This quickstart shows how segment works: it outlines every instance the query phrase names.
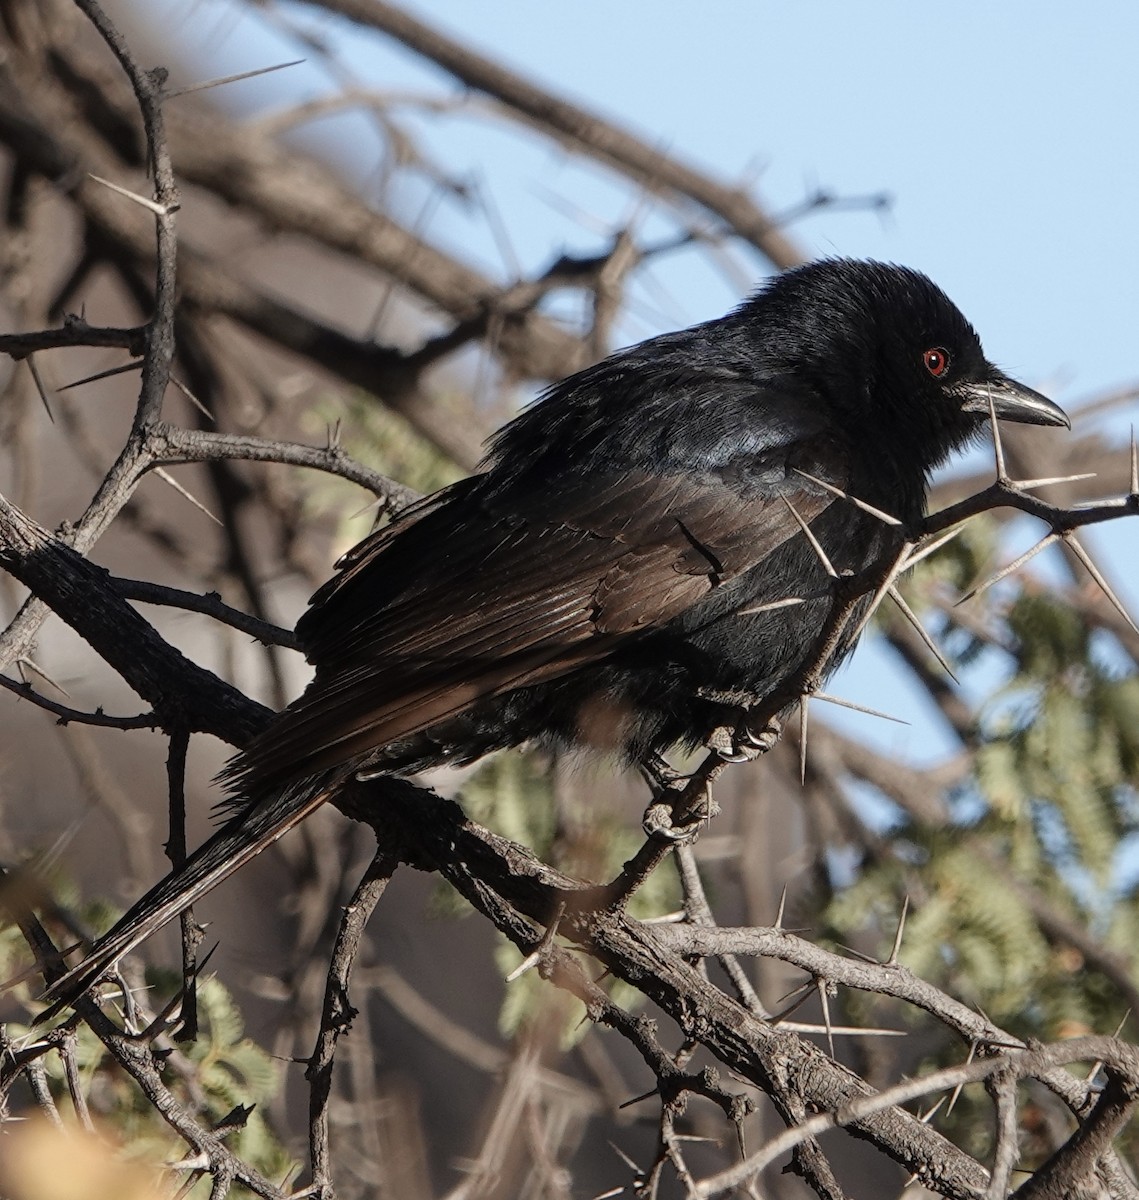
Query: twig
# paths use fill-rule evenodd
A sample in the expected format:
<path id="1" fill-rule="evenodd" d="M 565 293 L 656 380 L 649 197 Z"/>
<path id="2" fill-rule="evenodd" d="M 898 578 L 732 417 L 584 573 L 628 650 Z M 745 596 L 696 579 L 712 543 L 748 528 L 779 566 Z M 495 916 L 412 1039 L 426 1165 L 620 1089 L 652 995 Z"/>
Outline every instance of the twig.
<path id="1" fill-rule="evenodd" d="M 339 1038 L 348 1030 L 356 1013 L 348 999 L 349 982 L 368 920 L 384 892 L 397 866 L 397 859 L 381 848 L 368 866 L 342 916 L 328 971 L 319 1034 L 304 1075 L 311 1085 L 309 1104 L 309 1143 L 312 1174 L 311 1194 L 322 1200 L 333 1197 L 328 1116 L 334 1055 Z"/>

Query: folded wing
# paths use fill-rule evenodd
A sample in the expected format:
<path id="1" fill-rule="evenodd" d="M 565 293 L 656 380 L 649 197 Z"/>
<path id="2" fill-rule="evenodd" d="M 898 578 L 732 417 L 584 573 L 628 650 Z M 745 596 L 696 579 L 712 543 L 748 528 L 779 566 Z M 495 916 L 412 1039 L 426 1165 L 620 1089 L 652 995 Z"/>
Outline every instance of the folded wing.
<path id="1" fill-rule="evenodd" d="M 524 498 L 480 494 L 478 481 L 460 486 L 352 550 L 298 628 L 317 675 L 307 690 L 235 763 L 230 776 L 246 794 L 365 755 L 505 691 L 546 681 L 608 656 L 623 643 L 661 626 L 758 562 L 789 538 L 803 535 L 785 500 L 808 522 L 834 500 L 793 471 L 802 461 L 818 472 L 826 447 L 799 442 L 753 458 L 747 469 L 662 474 L 628 471 L 553 479 L 543 494 Z"/>

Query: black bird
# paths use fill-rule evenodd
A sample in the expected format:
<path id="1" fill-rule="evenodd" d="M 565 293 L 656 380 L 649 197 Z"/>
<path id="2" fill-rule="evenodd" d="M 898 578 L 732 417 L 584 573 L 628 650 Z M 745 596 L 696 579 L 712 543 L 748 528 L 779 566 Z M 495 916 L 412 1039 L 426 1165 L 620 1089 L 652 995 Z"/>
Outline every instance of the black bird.
<path id="1" fill-rule="evenodd" d="M 709 744 L 731 756 L 749 710 L 807 664 L 835 600 L 833 586 L 801 525 L 804 521 L 838 573 L 856 571 L 880 559 L 922 517 L 930 473 L 981 430 L 992 408 L 998 418 L 1035 424 L 1069 425 L 1059 406 L 1003 374 L 985 358 L 977 333 L 943 292 L 918 271 L 873 262 L 829 259 L 783 273 L 727 316 L 627 348 L 556 385 L 494 438 L 481 472 L 424 500 L 349 552 L 296 628 L 316 678 L 223 772 L 240 809 L 186 864 L 145 895 L 50 993 L 65 998 L 83 991 L 114 961 L 306 816 L 354 775 L 407 774 L 445 762 L 462 762 L 533 739 L 601 747 L 650 766 L 671 746 Z M 893 515 L 902 525 L 892 526 L 813 480 Z M 853 647 L 850 633 L 836 648 L 831 668 Z M 754 611 L 789 597 L 798 605 Z"/>

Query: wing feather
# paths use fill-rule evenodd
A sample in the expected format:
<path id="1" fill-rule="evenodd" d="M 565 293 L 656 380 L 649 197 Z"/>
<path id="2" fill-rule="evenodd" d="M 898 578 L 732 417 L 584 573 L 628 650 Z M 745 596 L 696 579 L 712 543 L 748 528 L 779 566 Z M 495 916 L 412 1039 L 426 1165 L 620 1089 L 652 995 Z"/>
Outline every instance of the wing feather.
<path id="1" fill-rule="evenodd" d="M 460 487 L 353 549 L 299 628 L 317 670 L 310 688 L 237 761 L 232 776 L 243 789 L 345 762 L 430 727 L 491 696 L 558 677 L 584 664 L 602 660 L 630 637 L 658 628 L 801 532 L 779 497 L 792 494 L 797 511 L 810 522 L 834 500 L 793 473 L 785 454 L 778 484 L 747 488 L 714 473 L 658 475 L 624 472 L 552 483 L 543 497 L 530 497 L 523 517 L 507 500 L 481 497 L 474 486 Z"/>

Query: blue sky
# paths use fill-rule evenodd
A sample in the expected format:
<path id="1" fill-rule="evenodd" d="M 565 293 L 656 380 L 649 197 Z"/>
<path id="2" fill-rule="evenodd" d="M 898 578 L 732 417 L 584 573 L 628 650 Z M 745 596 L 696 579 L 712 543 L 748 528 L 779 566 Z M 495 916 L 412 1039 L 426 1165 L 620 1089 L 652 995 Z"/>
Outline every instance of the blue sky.
<path id="1" fill-rule="evenodd" d="M 739 3 L 683 4 L 659 0 L 584 0 L 558 5 L 528 0 L 420 0 L 407 8 L 565 95 L 617 120 L 659 145 L 731 181 L 747 176 L 770 211 L 787 212 L 818 184 L 844 197 L 889 192 L 894 204 L 885 218 L 868 211 L 823 211 L 793 226 L 793 235 L 808 253 L 882 257 L 924 269 L 948 291 L 979 329 L 991 358 L 1065 404 L 1139 379 L 1136 320 L 1139 309 L 1139 160 L 1135 153 L 1136 93 L 1132 53 L 1139 42 L 1139 5 L 959 2 L 951 7 L 892 2 Z M 431 228 L 461 256 L 500 276 L 510 255 L 526 270 L 543 265 L 563 247 L 593 253 L 636 206 L 609 178 L 485 115 L 426 120 L 399 110 L 432 155 L 454 173 L 477 178 L 508 232 L 508 256 L 483 213 L 442 206 L 431 216 Z M 136 8 L 182 47 L 175 83 L 240 71 L 299 56 L 262 15 L 244 19 L 231 0 L 152 0 Z M 653 289 L 638 287 L 620 342 L 721 313 L 765 272 L 761 259 L 744 253 L 736 282 L 692 255 L 673 255 L 653 269 Z M 359 85 L 418 94 L 450 87 L 445 78 L 382 37 L 322 16 L 314 24 Z M 305 65 L 213 94 L 240 111 L 266 111 L 337 89 L 341 84 L 313 56 Z M 305 142 L 372 187 L 378 154 L 372 126 L 358 115 L 309 126 Z M 870 646 L 844 676 L 842 690 L 880 707 L 898 707 L 897 682 Z M 1117 579 L 1139 600 L 1138 530 L 1131 524 L 1105 534 Z M 932 726 L 907 734 L 871 721 L 865 735 L 925 758 L 941 743 Z M 313 11 L 291 4 L 278 11 L 311 29 Z M 412 185 L 396 197 L 412 214 L 424 201 Z M 1124 430 L 1135 411 L 1113 419 Z"/>
<path id="2" fill-rule="evenodd" d="M 581 0 L 566 6 L 523 0 L 421 0 L 408 9 L 728 180 L 754 174 L 758 195 L 777 213 L 794 206 L 814 183 L 848 196 L 888 191 L 895 201 L 887 220 L 859 212 L 818 214 L 795 226 L 794 233 L 806 250 L 897 259 L 927 271 L 955 298 L 981 331 L 992 356 L 1036 381 L 1057 381 L 1066 398 L 1133 378 L 1139 259 L 1134 227 L 1139 195 L 1133 50 L 1139 39 L 1139 8 L 1120 4 L 958 3 L 951 10 L 910 3 L 717 3 L 699 6 L 656 0 Z M 430 126 L 431 147 L 452 166 L 482 170 L 524 264 L 545 259 L 560 228 L 580 246 L 596 245 L 594 234 L 561 220 L 541 191 L 556 188 L 603 222 L 619 223 L 630 210 L 601 182 L 546 150 L 525 150 L 491 121 L 459 120 Z M 249 68 L 296 50 L 262 21 L 235 22 L 231 0 L 152 0 L 146 10 L 178 37 L 188 61 L 206 73 Z M 317 23 L 362 83 L 393 90 L 437 88 L 441 77 L 379 35 L 353 33 L 347 23 L 323 18 Z M 303 67 L 229 89 L 228 101 L 242 107 L 282 104 L 336 87 L 314 59 Z M 681 307 L 692 320 L 715 314 L 735 298 L 719 279 L 686 280 Z M 501 258 L 481 219 L 468 223 L 443 211 L 471 258 L 493 264 Z M 369 158 L 344 121 L 318 127 L 325 151 Z M 299 4 L 281 9 L 303 22 L 311 13 Z"/>

